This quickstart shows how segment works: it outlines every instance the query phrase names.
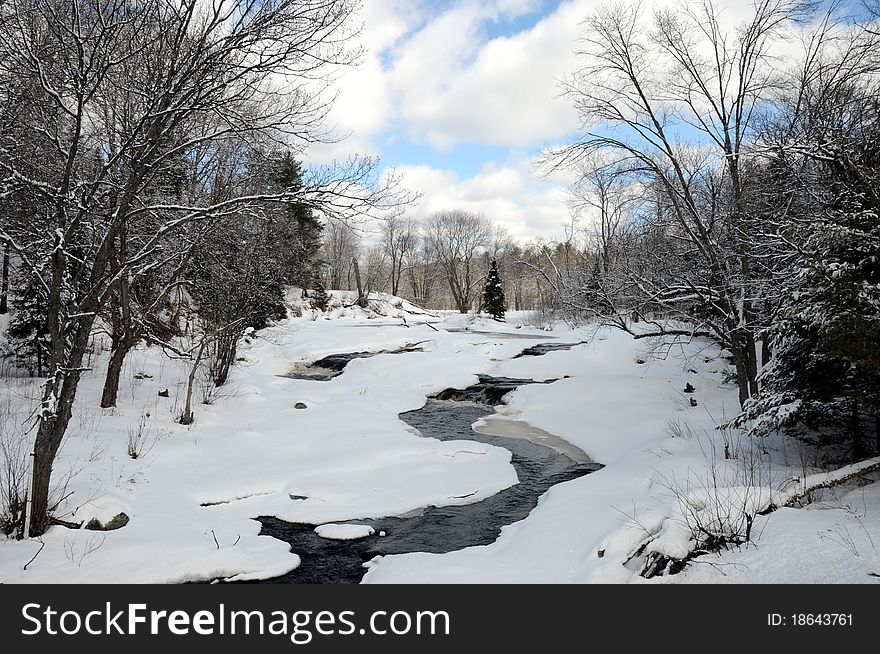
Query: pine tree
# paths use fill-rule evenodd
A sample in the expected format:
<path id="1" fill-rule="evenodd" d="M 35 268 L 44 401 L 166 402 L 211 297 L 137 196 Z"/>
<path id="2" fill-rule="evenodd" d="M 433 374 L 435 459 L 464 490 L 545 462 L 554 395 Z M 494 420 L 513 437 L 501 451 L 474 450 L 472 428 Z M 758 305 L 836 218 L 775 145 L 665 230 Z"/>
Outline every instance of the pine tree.
<path id="1" fill-rule="evenodd" d="M 492 259 L 487 277 L 483 295 L 483 302 L 484 310 L 492 316 L 495 320 L 502 321 L 507 310 L 501 280 L 498 273 L 496 260 Z"/>
<path id="2" fill-rule="evenodd" d="M 835 152 L 824 178 L 830 180 L 825 207 L 810 221 L 800 220 L 791 225 L 786 237 L 799 248 L 785 292 L 779 319 L 767 333 L 773 344 L 773 359 L 762 373 L 760 394 L 745 405 L 739 424 L 752 420 L 752 433 L 762 434 L 782 427 L 794 435 L 825 445 L 849 439 L 853 459 L 866 455 L 865 430 L 875 431 L 880 423 L 880 189 L 875 180 L 880 179 L 880 161 L 876 147 L 880 142 L 880 126 L 875 124 L 874 139 L 865 139 L 860 153 L 854 146 L 849 153 Z M 876 430 L 876 449 L 880 454 L 880 430 Z"/>
<path id="3" fill-rule="evenodd" d="M 11 319 L 7 331 L 9 342 L 8 346 L 16 361 L 16 365 L 29 371 L 31 375 L 42 377 L 48 364 L 48 357 L 50 342 L 47 321 L 46 303 L 44 293 L 32 275 L 26 275 L 16 292 L 11 299 Z"/>
<path id="4" fill-rule="evenodd" d="M 288 282 L 303 289 L 309 288 L 317 281 L 319 264 L 318 257 L 323 229 L 323 224 L 315 217 L 311 208 L 303 204 L 288 204 L 285 208 L 280 230 L 285 242 L 285 273 Z M 303 175 L 301 163 L 296 161 L 290 152 L 286 152 L 275 159 L 270 182 L 271 187 L 279 189 L 297 190 L 303 186 Z"/>
<path id="5" fill-rule="evenodd" d="M 315 289 L 311 299 L 311 304 L 313 308 L 318 309 L 322 311 L 326 311 L 330 298 L 319 278 L 316 282 Z"/>
<path id="6" fill-rule="evenodd" d="M 824 445 L 845 435 L 851 440 L 853 458 L 860 458 L 865 452 L 862 424 L 866 415 L 880 415 L 880 268 L 880 229 L 861 230 L 850 219 L 849 224 L 839 222 L 808 227 L 803 267 L 788 292 L 781 319 L 770 332 L 774 357 L 761 376 L 762 387 L 759 397 L 747 404 L 744 416 L 755 421 L 752 432 L 765 433 L 783 426 L 793 435 L 818 437 Z"/>

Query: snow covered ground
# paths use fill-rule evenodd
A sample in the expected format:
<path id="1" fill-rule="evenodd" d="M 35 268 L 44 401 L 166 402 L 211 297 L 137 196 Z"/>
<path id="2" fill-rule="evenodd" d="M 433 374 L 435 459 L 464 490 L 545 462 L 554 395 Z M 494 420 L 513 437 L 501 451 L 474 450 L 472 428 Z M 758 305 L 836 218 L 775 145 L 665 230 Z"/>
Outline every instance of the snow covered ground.
<path id="1" fill-rule="evenodd" d="M 467 387 L 481 374 L 559 381 L 520 387 L 492 420 L 520 420 L 572 444 L 606 467 L 597 472 L 551 488 L 527 519 L 507 527 L 495 544 L 443 554 L 416 553 L 383 557 L 370 563 L 364 582 L 796 582 L 876 582 L 880 573 L 880 493 L 875 485 L 843 490 L 806 509 L 783 509 L 755 521 L 752 546 L 698 558 L 684 573 L 647 580 L 638 576 L 639 561 L 624 562 L 641 545 L 651 540 L 646 551 L 687 552 L 688 537 L 682 528 L 679 497 L 705 486 L 717 501 L 712 478 L 738 489 L 746 477 L 769 492 L 797 485 L 790 478 L 816 472 L 794 447 L 765 454 L 752 444 L 713 428 L 736 411 L 736 390 L 722 380 L 726 364 L 714 347 L 704 341 L 649 355 L 646 344 L 619 332 L 556 328 L 553 333 L 524 326 L 516 314 L 505 324 L 469 316 L 432 317 L 396 307 L 405 313 L 372 311 L 373 318 L 337 311 L 333 320 L 310 313 L 269 328 L 241 347 L 231 381 L 207 405 L 197 404 L 195 424 L 187 428 L 173 422 L 180 411 L 187 367 L 152 348 L 135 351 L 126 363 L 118 410 L 97 409 L 106 354 L 97 355 L 81 386 L 74 420 L 56 468 L 58 516 L 70 521 L 108 520 L 123 511 L 131 519 L 123 528 L 105 532 L 54 527 L 39 541 L 0 540 L 0 582 L 174 582 L 220 578 L 257 579 L 276 576 L 297 567 L 300 557 L 285 543 L 259 534 L 258 515 L 319 525 L 328 539 L 369 536 L 368 528 L 334 524 L 351 520 L 368 527 L 371 518 L 404 514 L 422 508 L 475 502 L 517 482 L 508 450 L 470 441 L 439 441 L 418 437 L 396 416 L 423 405 L 427 396 L 448 387 Z M 352 360 L 343 374 L 329 381 L 296 380 L 283 376 L 295 366 L 333 353 L 390 350 L 416 343 L 422 351 Z M 37 391 L 29 380 L 7 380 L 3 388 L 8 425 L 25 423 L 26 397 Z M 545 341 L 549 335 L 563 342 L 589 341 L 570 350 L 513 359 L 522 349 Z M 127 455 L 129 439 L 139 433 L 144 445 L 136 460 Z"/>

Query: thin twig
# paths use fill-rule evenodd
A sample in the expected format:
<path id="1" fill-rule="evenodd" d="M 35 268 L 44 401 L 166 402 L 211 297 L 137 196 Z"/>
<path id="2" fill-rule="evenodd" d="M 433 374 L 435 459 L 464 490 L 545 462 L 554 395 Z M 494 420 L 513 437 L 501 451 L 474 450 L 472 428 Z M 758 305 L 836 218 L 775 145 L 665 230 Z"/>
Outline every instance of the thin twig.
<path id="1" fill-rule="evenodd" d="M 26 571 L 29 565 L 34 562 L 37 557 L 42 551 L 45 546 L 45 542 L 41 540 L 39 541 L 41 544 L 39 549 L 29 561 L 23 566 L 23 570 Z"/>

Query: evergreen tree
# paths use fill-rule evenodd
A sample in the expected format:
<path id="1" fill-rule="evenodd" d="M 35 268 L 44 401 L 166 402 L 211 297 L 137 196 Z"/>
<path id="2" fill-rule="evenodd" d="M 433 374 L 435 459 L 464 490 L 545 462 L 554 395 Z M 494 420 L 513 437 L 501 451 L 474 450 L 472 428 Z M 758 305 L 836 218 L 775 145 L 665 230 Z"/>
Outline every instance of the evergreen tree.
<path id="1" fill-rule="evenodd" d="M 315 217 L 311 208 L 305 204 L 292 203 L 284 206 L 283 213 L 279 218 L 279 236 L 282 242 L 286 282 L 307 290 L 317 282 L 319 264 L 318 257 L 323 229 L 323 224 Z M 296 161 L 290 151 L 283 154 L 274 156 L 270 185 L 276 189 L 298 190 L 303 184 L 303 174 L 300 162 Z"/>
<path id="2" fill-rule="evenodd" d="M 753 433 L 765 433 L 781 427 L 797 436 L 813 438 L 826 445 L 845 438 L 849 440 L 853 459 L 866 455 L 865 431 L 876 433 L 876 449 L 880 454 L 880 187 L 876 180 L 880 179 L 880 123 L 874 122 L 845 150 L 826 150 L 816 177 L 827 184 L 819 214 L 808 221 L 800 218 L 787 228 L 786 239 L 799 245 L 777 322 L 767 331 L 773 344 L 773 358 L 761 375 L 761 393 L 747 403 L 739 424 L 751 420 Z"/>
<path id="3" fill-rule="evenodd" d="M 330 298 L 330 297 L 319 278 L 316 281 L 315 290 L 311 298 L 311 304 L 313 308 L 325 311 L 327 308 Z"/>
<path id="4" fill-rule="evenodd" d="M 502 321 L 507 310 L 501 281 L 498 273 L 496 260 L 492 259 L 487 277 L 483 295 L 483 302 L 484 310 L 492 316 L 495 320 Z"/>
<path id="5" fill-rule="evenodd" d="M 603 287 L 603 281 L 607 278 L 608 271 L 602 269 L 600 257 L 596 256 L 590 273 L 586 275 L 579 293 L 581 303 L 586 307 L 590 308 L 601 315 L 606 315 L 614 309 L 609 302 Z"/>
<path id="6" fill-rule="evenodd" d="M 50 343 L 47 318 L 45 294 L 32 275 L 23 275 L 18 288 L 11 301 L 11 319 L 7 331 L 10 351 L 15 357 L 16 365 L 29 371 L 31 375 L 42 377 L 47 368 Z"/>
<path id="7" fill-rule="evenodd" d="M 853 224 L 856 214 L 849 214 L 850 221 L 808 226 L 801 272 L 789 287 L 781 319 L 770 332 L 774 357 L 761 376 L 762 386 L 760 396 L 746 405 L 744 417 L 755 421 L 753 432 L 764 433 L 783 426 L 796 435 L 815 434 L 825 444 L 845 435 L 851 440 L 853 458 L 864 457 L 863 423 L 868 416 L 880 416 L 880 235 L 875 216 L 873 229 L 861 229 Z"/>

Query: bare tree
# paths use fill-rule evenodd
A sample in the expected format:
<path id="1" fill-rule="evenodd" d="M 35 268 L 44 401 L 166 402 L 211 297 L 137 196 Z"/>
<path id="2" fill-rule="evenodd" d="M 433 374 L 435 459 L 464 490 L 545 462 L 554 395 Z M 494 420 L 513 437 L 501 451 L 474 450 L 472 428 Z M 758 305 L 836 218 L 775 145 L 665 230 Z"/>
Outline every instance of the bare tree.
<path id="1" fill-rule="evenodd" d="M 339 290 L 352 288 L 352 263 L 356 258 L 359 247 L 359 237 L 349 225 L 337 222 L 331 222 L 325 228 L 323 236 L 322 255 L 325 266 L 326 288 Z"/>
<path id="2" fill-rule="evenodd" d="M 330 87 L 333 67 L 352 63 L 358 55 L 347 47 L 354 3 L 348 0 L 275 0 L 264 2 L 146 0 L 135 4 L 122 0 L 10 0 L 0 12 L 0 80 L 20 79 L 18 89 L 3 88 L 0 97 L 22 99 L 22 110 L 10 114 L 0 147 L 0 198 L 36 197 L 42 205 L 38 227 L 3 221 L 0 238 L 11 247 L 45 295 L 51 348 L 38 422 L 33 464 L 30 535 L 42 534 L 49 524 L 49 491 L 53 462 L 70 420 L 93 323 L 123 278 L 134 279 L 163 264 L 166 246 L 183 235 L 191 225 L 241 213 L 268 201 L 304 203 L 327 216 L 348 218 L 399 202 L 389 199 L 389 186 L 377 189 L 373 184 L 375 161 L 361 160 L 312 171 L 301 188 L 268 194 L 223 194 L 219 187 L 192 201 L 168 201 L 167 195 L 150 192 L 160 177 L 169 177 L 179 161 L 205 153 L 209 159 L 223 144 L 239 139 L 267 138 L 299 150 L 328 136 L 321 125 L 331 102 L 323 90 Z M 138 232 L 137 243 L 121 249 L 120 238 Z"/>
<path id="3" fill-rule="evenodd" d="M 418 306 L 430 307 L 434 301 L 438 279 L 438 275 L 436 254 L 429 237 L 419 229 L 415 248 L 407 254 L 404 263 L 404 268 L 411 298 Z"/>
<path id="4" fill-rule="evenodd" d="M 491 226 L 484 216 L 460 210 L 436 212 L 428 218 L 426 225 L 426 233 L 439 264 L 444 271 L 456 308 L 462 313 L 468 313 L 484 278 L 484 270 L 478 257 L 482 249 L 488 247 L 491 241 Z"/>
<path id="5" fill-rule="evenodd" d="M 640 206 L 644 199 L 643 190 L 639 185 L 633 185 L 625 172 L 622 174 L 612 166 L 600 164 L 581 171 L 579 180 L 571 189 L 571 207 L 573 212 L 581 221 L 581 226 L 587 239 L 587 246 L 597 253 L 600 267 L 603 272 L 610 272 L 613 253 L 623 232 L 627 227 L 633 214 Z"/>
<path id="6" fill-rule="evenodd" d="M 750 255 L 751 216 L 746 201 L 748 191 L 743 169 L 750 141 L 755 135 L 761 109 L 774 94 L 779 76 L 771 46 L 784 28 L 806 15 L 810 4 L 793 0 L 757 0 L 747 21 L 727 30 L 713 0 L 685 3 L 678 11 L 658 10 L 649 18 L 634 4 L 613 4 L 598 9 L 586 22 L 587 34 L 581 54 L 588 64 L 566 83 L 565 89 L 587 126 L 573 145 L 551 154 L 552 166 L 577 166 L 597 160 L 613 162 L 617 171 L 656 193 L 655 215 L 670 247 L 665 252 L 678 262 L 652 254 L 650 267 L 629 272 L 626 304 L 602 313 L 613 324 L 630 332 L 630 318 L 635 315 L 655 328 L 633 332 L 637 337 L 710 335 L 730 350 L 735 361 L 741 403 L 757 392 L 756 334 L 762 323 L 754 301 L 761 274 Z M 655 307 L 694 326 L 685 329 L 650 319 L 649 309 Z M 695 146 L 681 140 L 683 130 L 700 135 Z M 610 125 L 614 129 L 590 130 L 597 125 Z"/>
<path id="7" fill-rule="evenodd" d="M 399 295 L 401 281 L 407 262 L 417 247 L 419 239 L 418 225 L 413 219 L 400 215 L 393 215 L 386 220 L 382 227 L 383 246 L 390 268 L 390 291 L 392 295 Z"/>
<path id="8" fill-rule="evenodd" d="M 356 289 L 358 294 L 357 301 L 358 306 L 365 308 L 371 293 L 382 287 L 384 281 L 388 278 L 386 248 L 381 244 L 360 248 L 358 256 L 353 259 L 352 264 L 355 275 Z"/>

